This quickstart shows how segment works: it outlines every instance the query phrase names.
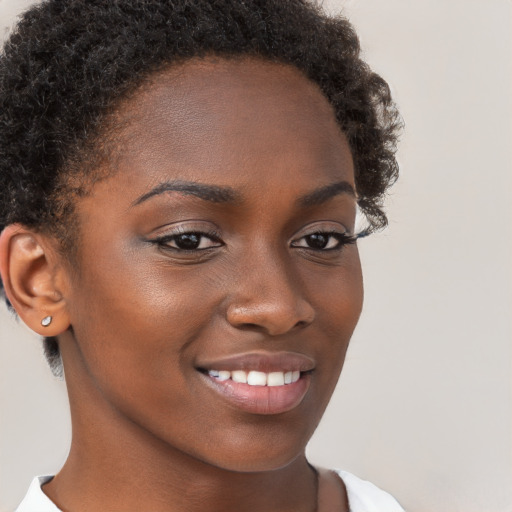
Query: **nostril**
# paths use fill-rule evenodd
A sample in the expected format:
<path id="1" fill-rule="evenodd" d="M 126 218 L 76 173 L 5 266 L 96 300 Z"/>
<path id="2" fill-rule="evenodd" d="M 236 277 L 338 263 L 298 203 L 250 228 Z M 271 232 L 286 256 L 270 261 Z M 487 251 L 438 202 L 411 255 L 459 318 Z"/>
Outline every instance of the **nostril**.
<path id="1" fill-rule="evenodd" d="M 240 317 L 236 318 L 236 315 L 231 315 L 228 319 L 230 324 L 238 329 L 242 330 L 259 331 L 267 333 L 273 336 L 277 336 L 296 329 L 302 329 L 309 325 L 312 321 L 303 319 L 296 321 L 288 316 L 280 314 L 274 315 L 260 315 L 258 318 L 259 321 L 252 322 L 245 318 Z"/>
<path id="2" fill-rule="evenodd" d="M 264 327 L 255 323 L 243 322 L 244 323 L 240 323 L 236 326 L 240 329 L 253 330 L 264 330 Z"/>
<path id="3" fill-rule="evenodd" d="M 242 300 L 237 296 L 226 309 L 226 320 L 235 328 L 246 330 L 264 331 L 273 336 L 277 336 L 298 328 L 303 328 L 312 323 L 315 316 L 315 311 L 311 304 L 290 291 L 285 296 L 283 290 L 280 295 L 267 293 L 265 297 L 257 297 L 252 300 Z"/>

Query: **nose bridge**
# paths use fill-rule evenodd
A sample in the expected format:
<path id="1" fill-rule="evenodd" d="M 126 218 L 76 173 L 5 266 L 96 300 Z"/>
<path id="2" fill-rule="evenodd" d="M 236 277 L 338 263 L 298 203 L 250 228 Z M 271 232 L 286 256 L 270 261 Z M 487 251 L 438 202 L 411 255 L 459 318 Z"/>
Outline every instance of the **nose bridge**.
<path id="1" fill-rule="evenodd" d="M 250 252 L 243 261 L 239 261 L 240 265 L 237 270 L 236 286 L 228 308 L 228 321 L 233 325 L 239 327 L 251 327 L 263 329 L 272 335 L 282 334 L 298 326 L 305 326 L 312 322 L 314 316 L 314 309 L 307 299 L 305 290 L 285 250 L 281 251 L 277 248 L 267 245 Z"/>

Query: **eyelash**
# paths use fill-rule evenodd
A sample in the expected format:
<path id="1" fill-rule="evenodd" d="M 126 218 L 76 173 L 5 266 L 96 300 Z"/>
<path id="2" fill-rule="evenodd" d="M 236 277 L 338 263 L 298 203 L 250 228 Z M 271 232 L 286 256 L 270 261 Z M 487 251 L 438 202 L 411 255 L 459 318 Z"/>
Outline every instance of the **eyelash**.
<path id="1" fill-rule="evenodd" d="M 292 241 L 292 247 L 304 249 L 312 251 L 321 252 L 340 251 L 344 246 L 353 244 L 357 242 L 359 235 L 353 235 L 346 232 L 342 233 L 335 231 L 315 231 L 305 235 L 296 240 Z M 328 238 L 334 238 L 338 241 L 335 247 L 325 248 L 319 248 L 299 246 L 293 244 L 299 241 L 316 235 L 317 237 L 318 235 L 323 236 Z M 328 241 L 326 245 L 330 245 Z"/>
<path id="2" fill-rule="evenodd" d="M 181 229 L 176 232 L 171 234 L 167 234 L 150 241 L 165 249 L 173 250 L 185 253 L 191 253 L 199 251 L 204 251 L 225 245 L 220 238 L 220 234 L 214 231 L 205 232 L 197 230 L 191 230 Z M 179 237 L 183 237 L 184 236 L 197 236 L 200 241 L 203 238 L 207 238 L 213 242 L 218 243 L 218 245 L 210 247 L 204 248 L 185 249 L 169 245 L 169 242 L 174 241 Z"/>
<path id="3" fill-rule="evenodd" d="M 192 230 L 188 231 L 183 229 L 176 233 L 164 235 L 150 241 L 165 249 L 172 250 L 184 253 L 192 253 L 200 251 L 205 251 L 219 247 L 224 245 L 218 233 L 214 231 L 206 232 Z M 342 233 L 335 231 L 323 231 L 319 230 L 305 235 L 291 242 L 291 247 L 293 247 L 318 252 L 323 252 L 340 251 L 344 246 L 356 243 L 358 239 L 365 235 Z M 169 245 L 169 242 L 174 241 L 179 237 L 185 236 L 196 236 L 199 240 L 199 246 L 201 243 L 201 239 L 206 238 L 213 242 L 219 244 L 210 247 L 186 249 Z M 327 247 L 329 244 L 329 238 L 335 238 L 337 241 L 336 247 L 320 248 L 296 245 L 299 241 L 316 235 L 327 237 Z"/>

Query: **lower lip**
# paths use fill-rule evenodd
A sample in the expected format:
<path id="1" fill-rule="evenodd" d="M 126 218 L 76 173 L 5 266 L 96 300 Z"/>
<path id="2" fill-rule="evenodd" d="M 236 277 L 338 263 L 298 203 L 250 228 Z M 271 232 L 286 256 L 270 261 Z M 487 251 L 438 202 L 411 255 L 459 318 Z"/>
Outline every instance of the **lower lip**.
<path id="1" fill-rule="evenodd" d="M 238 409 L 255 414 L 266 415 L 279 414 L 292 410 L 300 404 L 308 391 L 310 383 L 310 373 L 302 374 L 298 381 L 280 386 L 255 386 L 243 383 L 237 383 L 230 379 L 223 381 L 217 379 L 206 374 L 202 374 L 210 386 Z"/>

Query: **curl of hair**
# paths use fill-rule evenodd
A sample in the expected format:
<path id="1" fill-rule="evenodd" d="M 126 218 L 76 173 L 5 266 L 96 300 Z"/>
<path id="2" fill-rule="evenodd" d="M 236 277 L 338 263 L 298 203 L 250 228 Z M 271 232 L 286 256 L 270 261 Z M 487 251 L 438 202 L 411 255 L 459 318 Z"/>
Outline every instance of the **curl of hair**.
<path id="1" fill-rule="evenodd" d="M 152 74 L 167 66 L 192 58 L 213 55 L 228 58 L 250 56 L 293 65 L 319 86 L 332 106 L 339 124 L 348 139 L 354 162 L 359 206 L 369 221 L 370 230 L 380 229 L 388 223 L 382 206 L 385 192 L 397 177 L 396 142 L 401 122 L 386 82 L 371 70 L 361 58 L 359 40 L 346 18 L 327 16 L 316 3 L 304 0 L 48 0 L 29 9 L 5 43 L 0 59 L 0 231 L 10 223 L 20 223 L 32 228 L 54 232 L 62 241 L 63 247 L 73 250 L 77 227 L 73 220 L 73 200 L 87 193 L 87 184 L 92 183 L 101 145 L 99 136 L 108 116 L 125 96 L 134 91 Z M 45 338 L 45 353 L 53 369 L 59 372 L 60 356 L 56 339 Z"/>

